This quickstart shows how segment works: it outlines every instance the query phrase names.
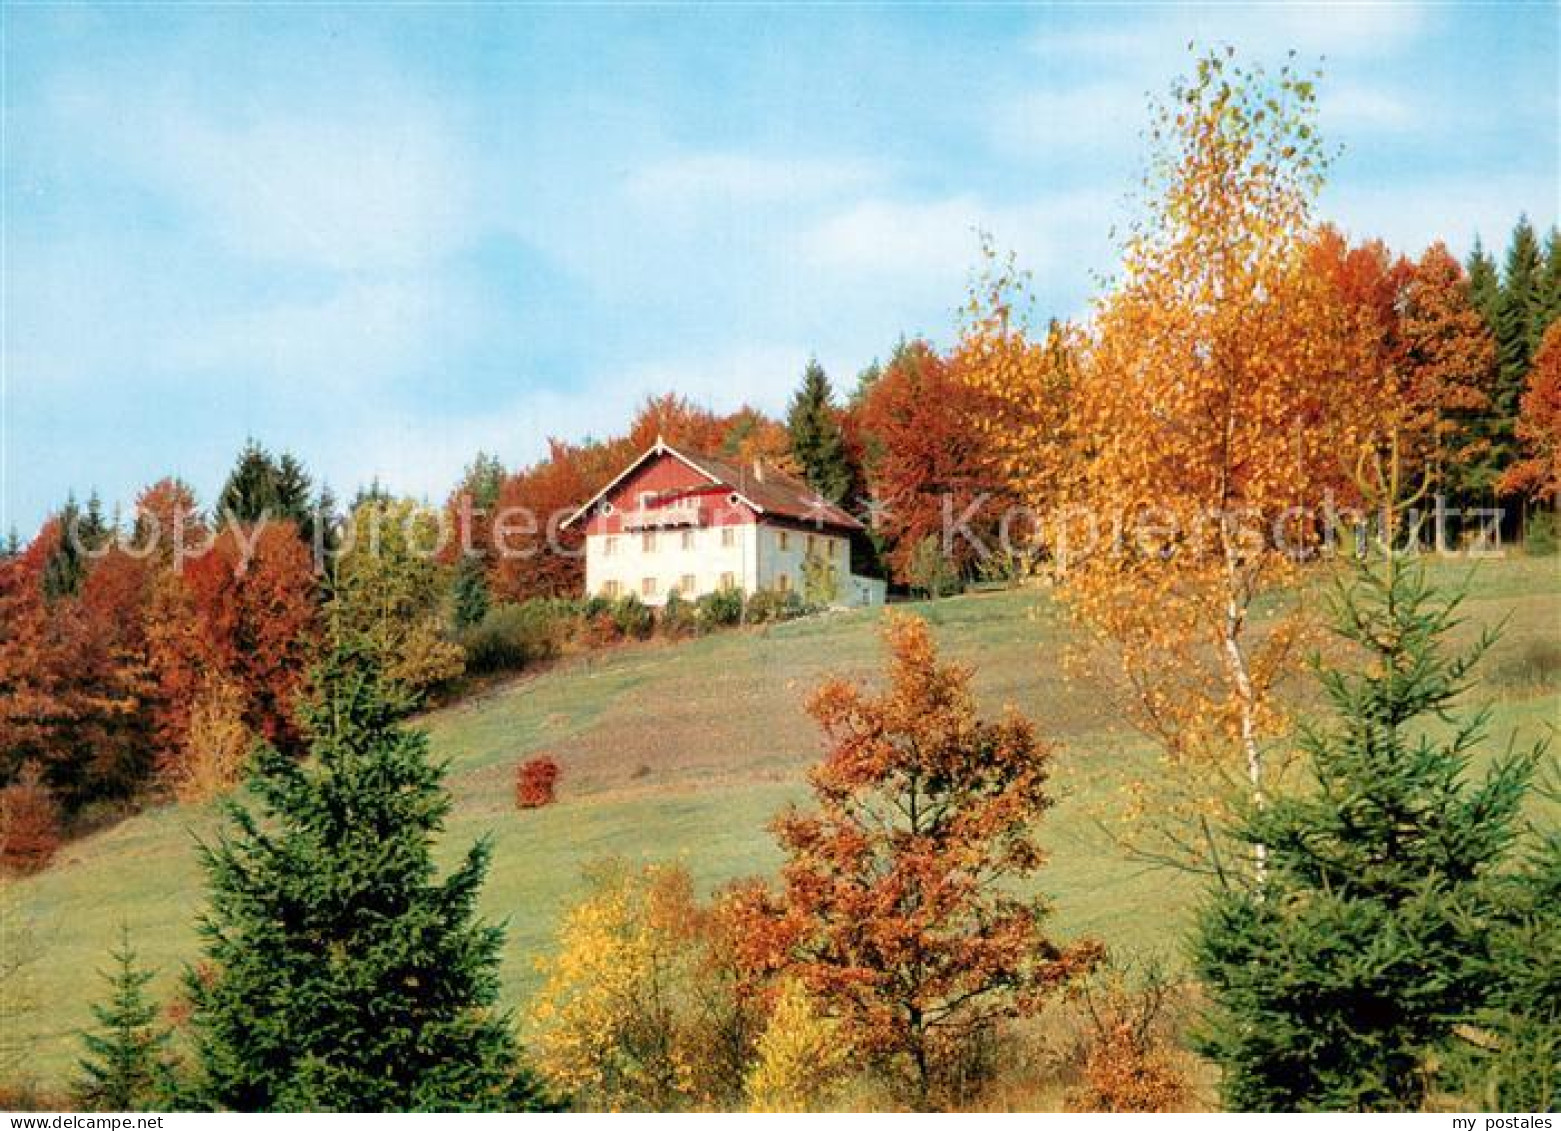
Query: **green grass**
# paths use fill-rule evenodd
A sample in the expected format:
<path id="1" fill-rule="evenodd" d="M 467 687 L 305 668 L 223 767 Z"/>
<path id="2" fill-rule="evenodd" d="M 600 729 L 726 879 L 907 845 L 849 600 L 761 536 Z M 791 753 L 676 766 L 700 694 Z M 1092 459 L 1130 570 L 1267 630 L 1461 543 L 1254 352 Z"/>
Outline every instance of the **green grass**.
<path id="1" fill-rule="evenodd" d="M 877 663 L 876 614 L 864 610 L 674 644 L 646 644 L 570 661 L 548 672 L 503 684 L 425 719 L 436 755 L 448 759 L 455 805 L 440 856 L 449 863 L 480 835 L 493 837 L 494 864 L 484 897 L 484 912 L 509 924 L 504 970 L 508 1003 L 521 1008 L 535 979 L 534 958 L 550 949 L 560 912 L 578 893 L 582 865 L 602 855 L 684 862 L 705 888 L 739 876 L 773 871 L 779 858 L 765 825 L 780 807 L 806 797 L 800 775 L 819 752 L 817 734 L 802 709 L 806 692 L 830 672 L 872 676 Z M 1053 856 L 1040 881 L 1055 903 L 1059 932 L 1095 935 L 1126 951 L 1175 952 L 1197 887 L 1184 875 L 1146 868 L 1120 851 L 1095 823 L 1122 771 L 1149 756 L 1142 740 L 1113 726 L 1095 689 L 1066 681 L 1059 667 L 1065 629 L 1041 594 L 996 592 L 913 607 L 932 621 L 946 654 L 977 665 L 976 688 L 988 709 L 1014 702 L 1060 745 L 1056 782 L 1060 800 L 1041 833 Z M 168 806 L 152 810 L 67 847 L 48 872 L 15 885 L 15 914 L 29 924 L 40 957 L 27 970 L 35 1009 L 19 1019 L 14 1037 L 30 1043 L 30 1068 L 45 1083 L 58 1082 L 74 1065 L 76 1037 L 102 987 L 96 975 L 123 921 L 166 992 L 198 949 L 193 925 L 203 900 L 194 842 L 217 828 L 212 809 Z M 1468 630 L 1507 619 L 1507 630 L 1487 664 L 1495 667 L 1556 636 L 1561 623 L 1561 573 L 1556 559 L 1516 559 L 1481 565 L 1467 606 Z M 1493 734 L 1535 737 L 1555 727 L 1561 702 L 1553 684 L 1489 684 L 1497 705 Z M 521 813 L 511 807 L 513 766 L 521 759 L 546 751 L 564 768 L 560 804 Z M 1436 567 L 1450 582 L 1468 572 L 1455 566 Z"/>

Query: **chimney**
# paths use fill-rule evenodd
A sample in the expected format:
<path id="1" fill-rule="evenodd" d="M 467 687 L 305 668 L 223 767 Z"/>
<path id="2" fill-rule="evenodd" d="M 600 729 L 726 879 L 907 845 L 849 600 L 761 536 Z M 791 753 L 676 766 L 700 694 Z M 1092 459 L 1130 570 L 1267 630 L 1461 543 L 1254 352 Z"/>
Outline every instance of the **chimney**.
<path id="1" fill-rule="evenodd" d="M 761 459 L 755 458 L 753 461 L 753 474 L 756 482 L 762 484 L 764 481 L 764 465 Z"/>

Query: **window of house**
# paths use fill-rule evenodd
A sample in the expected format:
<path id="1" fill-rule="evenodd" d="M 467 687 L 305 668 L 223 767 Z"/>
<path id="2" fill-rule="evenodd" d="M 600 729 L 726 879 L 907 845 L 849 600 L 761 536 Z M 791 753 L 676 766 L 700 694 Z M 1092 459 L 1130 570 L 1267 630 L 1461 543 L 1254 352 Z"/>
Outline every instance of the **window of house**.
<path id="1" fill-rule="evenodd" d="M 603 583 L 602 588 L 602 595 L 610 599 L 615 599 L 621 595 L 621 583 L 615 580 L 610 580 Z"/>
<path id="2" fill-rule="evenodd" d="M 651 508 L 655 500 L 655 492 L 639 492 L 638 501 L 638 506 L 640 510 L 646 510 Z"/>
<path id="3" fill-rule="evenodd" d="M 788 574 L 782 573 L 776 577 L 776 590 L 783 593 L 789 592 L 791 588 L 791 580 Z"/>
<path id="4" fill-rule="evenodd" d="M 642 596 L 647 597 L 653 597 L 657 595 L 657 580 L 653 577 L 642 578 L 641 589 Z"/>
<path id="5" fill-rule="evenodd" d="M 806 554 L 810 557 L 816 556 L 817 552 L 818 540 L 815 535 L 810 534 L 806 536 Z"/>
<path id="6" fill-rule="evenodd" d="M 690 550 L 694 549 L 694 533 L 691 531 L 683 531 L 681 534 L 681 548 L 684 550 Z"/>
<path id="7" fill-rule="evenodd" d="M 603 539 L 603 556 L 611 556 L 616 554 L 618 541 L 616 536 L 609 536 Z"/>
<path id="8" fill-rule="evenodd" d="M 642 534 L 642 550 L 647 553 L 654 552 L 656 548 L 656 536 L 654 532 L 646 532 Z"/>
<path id="9" fill-rule="evenodd" d="M 722 572 L 720 580 L 720 584 L 723 589 L 736 589 L 736 578 L 734 572 Z"/>
<path id="10" fill-rule="evenodd" d="M 785 531 L 779 531 L 777 537 L 778 549 L 783 552 L 789 550 L 789 534 Z"/>
<path id="11" fill-rule="evenodd" d="M 721 546 L 724 548 L 733 548 L 736 544 L 736 528 L 728 525 L 721 528 Z"/>
<path id="12" fill-rule="evenodd" d="M 679 584 L 679 590 L 682 595 L 688 596 L 694 594 L 696 587 L 696 575 L 686 574 L 681 577 Z"/>

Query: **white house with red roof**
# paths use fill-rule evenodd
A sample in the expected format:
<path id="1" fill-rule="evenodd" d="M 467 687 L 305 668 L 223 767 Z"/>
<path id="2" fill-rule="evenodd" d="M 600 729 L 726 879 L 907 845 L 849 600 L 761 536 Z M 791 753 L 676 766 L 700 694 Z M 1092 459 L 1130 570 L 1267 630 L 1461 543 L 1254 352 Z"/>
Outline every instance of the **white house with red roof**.
<path id="1" fill-rule="evenodd" d="M 850 573 L 850 537 L 864 528 L 858 520 L 798 480 L 761 463 L 737 464 L 718 458 L 681 452 L 659 439 L 564 523 L 585 526 L 586 594 L 616 597 L 632 593 L 648 604 L 661 605 L 674 592 L 687 600 L 728 587 L 750 594 L 763 590 L 806 594 L 809 570 L 834 593 L 828 602 L 843 607 L 883 603 L 884 582 Z"/>

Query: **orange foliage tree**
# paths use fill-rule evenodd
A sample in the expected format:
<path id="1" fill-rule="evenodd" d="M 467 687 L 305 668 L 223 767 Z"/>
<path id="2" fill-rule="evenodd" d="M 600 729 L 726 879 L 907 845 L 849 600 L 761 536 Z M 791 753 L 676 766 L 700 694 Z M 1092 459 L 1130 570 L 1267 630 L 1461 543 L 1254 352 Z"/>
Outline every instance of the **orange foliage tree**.
<path id="1" fill-rule="evenodd" d="M 1526 455 L 1503 475 L 1499 487 L 1504 494 L 1519 494 L 1542 501 L 1561 501 L 1561 319 L 1546 330 L 1521 399 L 1516 433 Z"/>
<path id="2" fill-rule="evenodd" d="M 1092 941 L 1061 947 L 1042 933 L 1046 905 L 1013 883 L 1033 874 L 1045 859 L 1034 837 L 1034 821 L 1052 804 L 1046 788 L 1051 753 L 1027 721 L 1012 711 L 996 722 L 977 718 L 968 668 L 939 662 L 927 624 L 918 618 L 891 617 L 884 632 L 889 655 L 889 687 L 876 696 L 841 678 L 828 681 L 813 696 L 808 708 L 823 729 L 829 751 L 809 776 L 817 804 L 816 812 L 789 811 L 774 824 L 786 855 L 776 919 L 789 940 L 789 970 L 844 1028 L 844 1036 L 863 1056 L 908 1072 L 918 1107 L 950 1096 L 958 1061 L 974 1039 L 1003 1019 L 1025 1013 L 1096 960 L 1100 949 Z"/>
<path id="3" fill-rule="evenodd" d="M 1470 300 L 1463 268 L 1440 241 L 1430 246 L 1414 266 L 1403 292 L 1402 333 L 1407 378 L 1404 399 L 1411 415 L 1402 423 L 1406 438 L 1417 445 L 1411 450 L 1431 491 L 1446 495 L 1467 487 L 1489 489 L 1491 476 L 1478 470 L 1490 452 L 1489 442 L 1480 434 L 1480 423 L 1489 412 L 1496 369 L 1496 345 L 1489 328 Z"/>
<path id="4" fill-rule="evenodd" d="M 1358 378 L 1359 342 L 1332 286 L 1311 264 L 1311 205 L 1327 164 L 1314 126 L 1314 84 L 1286 67 L 1275 79 L 1239 67 L 1226 51 L 1205 56 L 1156 114 L 1146 213 L 1125 242 L 1122 280 L 1100 305 L 1094 341 L 1075 404 L 1087 457 L 1081 496 L 1099 520 L 1091 551 L 1069 565 L 1062 592 L 1071 609 L 1103 646 L 1124 713 L 1160 741 L 1182 796 L 1160 798 L 1158 830 L 1177 838 L 1177 854 L 1189 847 L 1179 818 L 1207 814 L 1232 784 L 1261 804 L 1268 770 L 1265 740 L 1280 727 L 1274 684 L 1288 669 L 1298 626 L 1297 603 L 1285 604 L 1297 557 L 1316 541 L 1319 527 L 1290 508 L 1321 506 L 1325 489 L 1340 478 L 1340 454 L 1358 450 L 1376 399 Z M 1262 632 L 1253 624 L 1258 601 L 1272 601 Z"/>

